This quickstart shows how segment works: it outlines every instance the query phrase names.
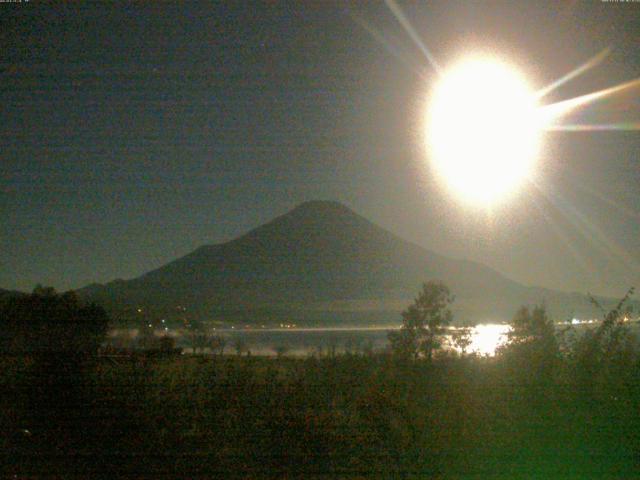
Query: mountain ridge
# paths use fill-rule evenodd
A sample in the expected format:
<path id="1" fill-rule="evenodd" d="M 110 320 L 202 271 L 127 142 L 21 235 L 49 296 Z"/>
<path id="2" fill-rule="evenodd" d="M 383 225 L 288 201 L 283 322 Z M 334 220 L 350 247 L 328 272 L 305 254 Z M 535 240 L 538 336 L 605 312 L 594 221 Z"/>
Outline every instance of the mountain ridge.
<path id="1" fill-rule="evenodd" d="M 508 320 L 520 305 L 546 303 L 553 316 L 593 315 L 593 307 L 586 296 L 564 293 L 538 287 L 527 287 L 478 262 L 449 258 L 401 238 L 375 224 L 338 202 L 313 200 L 306 202 L 228 242 L 204 245 L 186 255 L 131 280 L 120 280 L 101 285 L 92 285 L 79 290 L 80 296 L 105 303 L 112 308 L 142 306 L 166 316 L 180 306 L 189 310 L 193 316 L 205 319 L 219 318 L 227 320 L 235 316 L 248 323 L 261 322 L 258 317 L 283 315 L 300 317 L 299 323 L 307 323 L 304 312 L 325 312 L 337 322 L 337 312 L 361 311 L 365 322 L 367 302 L 377 307 L 368 310 L 373 317 L 380 318 L 388 313 L 390 321 L 397 320 L 398 304 L 411 301 L 423 281 L 440 280 L 447 284 L 455 295 L 454 312 L 462 322 Z"/>

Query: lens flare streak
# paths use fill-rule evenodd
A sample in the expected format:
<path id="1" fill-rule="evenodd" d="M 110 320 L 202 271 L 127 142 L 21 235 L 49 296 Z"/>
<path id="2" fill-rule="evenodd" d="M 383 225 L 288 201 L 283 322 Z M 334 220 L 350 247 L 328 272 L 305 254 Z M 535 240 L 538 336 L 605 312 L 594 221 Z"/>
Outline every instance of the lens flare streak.
<path id="1" fill-rule="evenodd" d="M 395 0 L 385 0 L 385 3 L 397 20 L 402 26 L 420 50 L 437 73 L 442 72 L 439 65 L 435 58 L 426 46 L 398 5 Z"/>
<path id="2" fill-rule="evenodd" d="M 610 48 L 606 48 L 583 64 L 549 85 L 537 92 L 537 97 L 542 98 L 552 91 L 558 88 L 564 84 L 598 65 L 610 54 L 611 50 Z"/>
<path id="3" fill-rule="evenodd" d="M 417 67 L 407 54 L 403 52 L 387 38 L 373 26 L 363 18 L 352 12 L 349 13 L 354 22 L 362 28 L 379 44 L 388 52 L 396 58 L 410 70 L 419 76 L 426 79 L 425 71 Z"/>
<path id="4" fill-rule="evenodd" d="M 567 200 L 557 191 L 552 192 L 550 188 L 546 188 L 540 183 L 534 183 L 540 192 L 544 194 L 547 198 L 573 227 L 578 231 L 583 238 L 588 239 L 593 247 L 601 252 L 611 262 L 616 263 L 622 267 L 626 268 L 630 267 L 635 269 L 640 270 L 640 262 L 634 259 L 632 255 L 621 246 L 610 238 L 606 233 Z"/>
<path id="5" fill-rule="evenodd" d="M 608 197 L 601 192 L 599 192 L 592 188 L 587 187 L 584 183 L 580 183 L 575 185 L 580 190 L 584 191 L 600 201 L 604 204 L 614 208 L 617 211 L 637 221 L 640 221 L 640 212 L 635 211 L 627 206 Z M 640 199 L 636 197 L 636 202 L 640 203 Z"/>
<path id="6" fill-rule="evenodd" d="M 556 119 L 574 111 L 579 108 L 593 103 L 611 96 L 611 95 L 635 88 L 640 86 L 640 77 L 633 80 L 595 92 L 587 94 L 581 96 L 540 107 L 543 116 L 550 124 L 553 119 Z"/>
<path id="7" fill-rule="evenodd" d="M 557 131 L 580 132 L 605 131 L 633 131 L 640 130 L 640 122 L 624 122 L 626 123 L 606 124 L 562 124 L 548 125 L 543 128 L 547 131 Z"/>
<path id="8" fill-rule="evenodd" d="M 540 205 L 534 196 L 534 200 L 533 204 L 538 213 L 554 232 L 561 240 L 563 245 L 571 255 L 575 261 L 585 273 L 593 278 L 597 278 L 599 274 L 597 270 L 592 264 L 589 259 L 584 257 L 578 250 L 567 234 L 554 220 L 547 212 L 547 209 Z"/>

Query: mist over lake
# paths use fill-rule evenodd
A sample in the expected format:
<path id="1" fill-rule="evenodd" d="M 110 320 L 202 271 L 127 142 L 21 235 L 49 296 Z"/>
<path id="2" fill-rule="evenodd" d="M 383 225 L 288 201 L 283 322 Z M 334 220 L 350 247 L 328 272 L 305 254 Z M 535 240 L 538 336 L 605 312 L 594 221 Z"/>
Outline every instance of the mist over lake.
<path id="1" fill-rule="evenodd" d="M 235 344 L 240 339 L 243 345 L 243 354 L 266 356 L 277 356 L 282 354 L 294 356 L 378 353 L 389 351 L 388 333 L 399 329 L 399 325 L 384 327 L 380 326 L 376 327 L 282 328 L 238 328 L 210 329 L 208 334 L 222 336 L 228 341 L 223 352 L 228 355 L 237 354 Z M 469 328 L 469 344 L 466 351 L 480 355 L 494 355 L 497 348 L 508 341 L 509 324 L 482 323 Z M 117 329 L 110 332 L 107 345 L 136 347 L 139 336 L 138 329 Z M 159 337 L 168 333 L 185 353 L 193 353 L 193 343 L 187 330 L 158 330 L 154 334 Z M 587 330 L 596 328 L 601 322 L 593 321 L 589 323 L 571 323 L 565 322 L 556 324 L 556 330 L 561 333 L 571 327 L 573 334 L 581 335 Z M 446 339 L 448 349 L 459 350 L 452 338 L 452 334 L 466 329 L 459 327 L 451 327 Z M 637 333 L 640 329 L 640 322 L 629 322 L 630 329 Z M 199 350 L 201 354 L 213 354 L 211 348 L 206 347 Z"/>

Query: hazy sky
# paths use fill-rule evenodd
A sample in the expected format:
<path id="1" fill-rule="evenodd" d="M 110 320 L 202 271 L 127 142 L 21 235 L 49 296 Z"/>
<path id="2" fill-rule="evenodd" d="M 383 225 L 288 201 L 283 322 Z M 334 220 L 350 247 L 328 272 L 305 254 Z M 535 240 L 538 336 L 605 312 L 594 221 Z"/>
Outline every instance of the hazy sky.
<path id="1" fill-rule="evenodd" d="M 435 73 L 383 3 L 295 2 L 259 6 L 249 2 L 216 2 L 216 6 L 177 2 L 143 6 L 72 5 L 57 8 L 34 2 L 0 4 L 0 219 L 0 287 L 30 290 L 38 282 L 64 289 L 137 276 L 205 244 L 228 240 L 308 199 L 337 199 L 396 234 L 444 254 L 478 260 L 523 283 L 572 290 L 621 295 L 630 284 L 640 287 L 640 138 L 638 132 L 548 133 L 539 167 L 539 187 L 530 186 L 490 215 L 463 206 L 435 181 L 419 139 L 424 101 Z M 613 51 L 603 64 L 552 94 L 551 101 L 567 98 L 640 77 L 640 3 L 593 2 L 418 2 L 401 5 L 433 55 L 443 66 L 462 55 L 489 49 L 522 69 L 537 87 L 547 85 L 609 45 Z M 639 89 L 581 112 L 579 122 L 603 123 L 640 120 Z M 363 27 L 363 23 L 388 41 L 388 50 Z"/>

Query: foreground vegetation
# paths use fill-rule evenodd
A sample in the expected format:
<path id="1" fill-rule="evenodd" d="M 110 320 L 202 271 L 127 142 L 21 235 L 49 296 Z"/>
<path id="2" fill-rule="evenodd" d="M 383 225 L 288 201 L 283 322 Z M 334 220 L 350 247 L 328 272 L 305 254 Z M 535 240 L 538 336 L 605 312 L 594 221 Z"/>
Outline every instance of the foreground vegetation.
<path id="1" fill-rule="evenodd" d="M 424 288 L 434 299 L 445 299 L 436 310 L 423 302 L 406 311 L 404 328 L 392 352 L 299 358 L 263 358 L 238 355 L 152 357 L 141 354 L 116 360 L 67 349 L 42 348 L 17 353 L 6 350 L 0 366 L 1 450 L 6 472 L 19 478 L 218 478 L 632 478 L 640 469 L 640 349 L 623 319 L 625 298 L 598 327 L 580 336 L 574 330 L 555 331 L 542 308 L 519 310 L 509 344 L 493 358 L 447 353 L 438 348 L 437 333 L 441 327 L 431 314 L 447 322 L 448 292 L 435 284 Z"/>

